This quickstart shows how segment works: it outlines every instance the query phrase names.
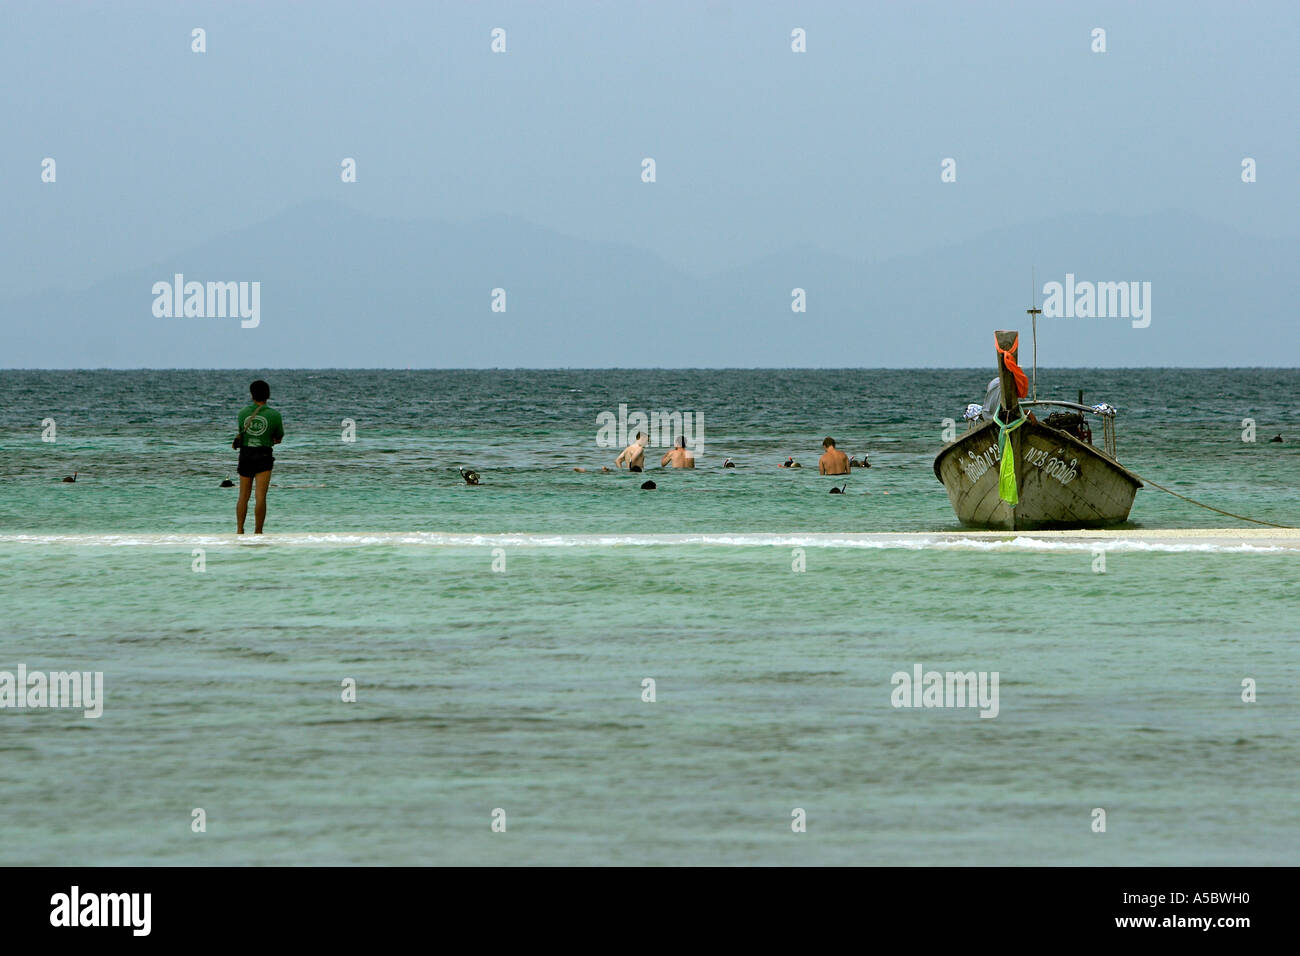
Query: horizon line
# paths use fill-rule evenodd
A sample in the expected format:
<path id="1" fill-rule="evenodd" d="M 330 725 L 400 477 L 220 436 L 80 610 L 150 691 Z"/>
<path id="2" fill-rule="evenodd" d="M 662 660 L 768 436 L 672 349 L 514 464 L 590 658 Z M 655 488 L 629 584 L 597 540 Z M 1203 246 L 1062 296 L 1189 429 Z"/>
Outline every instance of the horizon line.
<path id="1" fill-rule="evenodd" d="M 264 371 L 287 372 L 310 371 L 435 371 L 439 372 L 462 371 L 611 372 L 644 371 L 698 371 L 705 372 L 730 371 L 987 371 L 990 366 L 633 366 L 355 366 L 219 366 L 209 367 L 187 366 L 141 366 L 47 367 L 28 366 L 0 368 L 0 372 L 50 372 L 233 371 Z M 1117 366 L 1103 365 L 1055 366 L 1038 365 L 1039 369 L 1055 371 L 1140 371 L 1163 370 L 1230 371 L 1255 370 L 1288 371 L 1300 370 L 1299 365 L 1173 365 Z"/>

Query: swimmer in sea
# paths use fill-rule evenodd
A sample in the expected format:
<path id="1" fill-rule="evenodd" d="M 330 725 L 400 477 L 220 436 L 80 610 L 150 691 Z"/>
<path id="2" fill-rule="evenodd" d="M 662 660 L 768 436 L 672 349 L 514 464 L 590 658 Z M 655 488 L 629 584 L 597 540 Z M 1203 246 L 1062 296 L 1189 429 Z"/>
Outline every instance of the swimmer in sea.
<path id="1" fill-rule="evenodd" d="M 786 461 L 778 466 L 780 468 L 799 468 L 803 467 L 790 456 Z"/>
<path id="2" fill-rule="evenodd" d="M 661 467 L 670 465 L 674 468 L 695 468 L 695 462 L 693 454 L 687 449 L 684 436 L 679 436 L 676 445 L 661 458 Z"/>
<path id="3" fill-rule="evenodd" d="M 635 440 L 622 451 L 616 459 L 615 464 L 620 470 L 626 464 L 631 472 L 642 472 L 644 467 L 644 455 L 645 441 L 649 438 L 644 433 L 638 432 Z"/>
<path id="4" fill-rule="evenodd" d="M 819 461 L 819 475 L 841 475 L 848 474 L 850 469 L 849 461 L 846 455 L 837 449 L 835 440 L 829 436 L 824 439 L 822 445 L 825 450 Z"/>

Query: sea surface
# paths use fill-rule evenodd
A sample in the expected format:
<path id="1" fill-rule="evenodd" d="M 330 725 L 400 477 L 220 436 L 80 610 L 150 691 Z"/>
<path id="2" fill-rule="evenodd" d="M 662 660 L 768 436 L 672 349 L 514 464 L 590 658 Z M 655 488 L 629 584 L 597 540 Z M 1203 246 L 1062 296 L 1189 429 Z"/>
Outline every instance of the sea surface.
<path id="1" fill-rule="evenodd" d="M 931 466 L 948 420 L 982 397 L 990 369 L 956 370 L 2 371 L 0 386 L 0 671 L 103 671 L 105 708 L 97 720 L 70 709 L 0 709 L 0 864 L 880 864 L 1300 864 L 1299 540 L 1206 532 L 1253 526 L 1144 487 L 1128 523 L 1104 539 L 963 535 Z M 1300 526 L 1300 370 L 1038 370 L 1039 397 L 1116 404 L 1120 461 L 1140 475 L 1228 512 Z M 284 419 L 264 537 L 233 536 L 235 416 L 254 377 L 267 378 Z M 618 455 L 599 428 L 626 411 L 691 413 L 705 440 L 695 472 L 661 470 L 651 448 L 646 475 L 599 472 Z M 893 707 L 893 674 L 923 670 L 998 673 L 997 717 L 970 708 Z M 873 465 L 838 481 L 815 473 L 824 436 Z M 462 465 L 482 474 L 477 488 L 460 480 Z M 776 468 L 790 454 L 805 468 Z"/>

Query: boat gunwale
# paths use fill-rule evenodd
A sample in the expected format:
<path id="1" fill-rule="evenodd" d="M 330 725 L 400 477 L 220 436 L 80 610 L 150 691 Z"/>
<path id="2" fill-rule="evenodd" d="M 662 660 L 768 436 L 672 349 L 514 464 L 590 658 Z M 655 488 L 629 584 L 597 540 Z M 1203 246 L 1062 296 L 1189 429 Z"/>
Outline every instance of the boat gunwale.
<path id="1" fill-rule="evenodd" d="M 1036 418 L 1030 423 L 1045 429 L 1054 436 L 1058 436 L 1097 456 L 1116 469 L 1133 483 L 1137 489 L 1145 487 L 1144 482 L 1136 475 L 1101 449 L 1069 433 L 1048 425 Z M 956 446 L 986 429 L 998 427 L 996 421 L 985 421 L 982 425 L 969 430 L 944 446 L 935 457 L 933 468 L 936 477 L 942 484 L 946 484 L 940 471 L 940 464 L 944 457 Z"/>

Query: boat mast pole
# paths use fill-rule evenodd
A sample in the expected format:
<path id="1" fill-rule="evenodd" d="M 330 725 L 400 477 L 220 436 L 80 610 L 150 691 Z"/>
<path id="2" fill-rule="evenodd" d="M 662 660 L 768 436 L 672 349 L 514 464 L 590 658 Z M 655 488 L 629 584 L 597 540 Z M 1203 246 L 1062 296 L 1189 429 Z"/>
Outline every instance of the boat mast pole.
<path id="1" fill-rule="evenodd" d="M 1031 305 L 1031 309 L 1025 311 L 1031 316 L 1033 347 L 1032 392 L 1032 399 L 1037 401 L 1036 380 L 1037 350 L 1036 327 L 1036 318 L 1043 310 L 1036 308 L 1036 276 L 1031 268 Z"/>

